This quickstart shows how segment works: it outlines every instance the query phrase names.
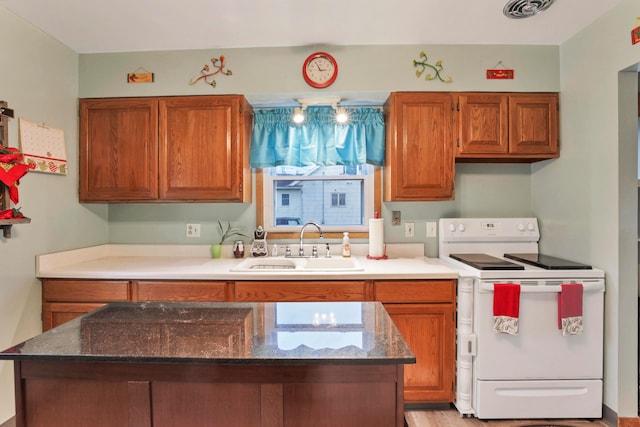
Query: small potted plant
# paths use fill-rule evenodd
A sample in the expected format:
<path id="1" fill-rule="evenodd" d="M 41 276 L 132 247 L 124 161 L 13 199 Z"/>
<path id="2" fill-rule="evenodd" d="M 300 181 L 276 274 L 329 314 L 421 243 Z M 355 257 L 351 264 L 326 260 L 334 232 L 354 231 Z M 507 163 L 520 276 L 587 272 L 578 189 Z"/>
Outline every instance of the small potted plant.
<path id="1" fill-rule="evenodd" d="M 217 243 L 211 244 L 211 253 L 213 258 L 221 258 L 221 253 L 222 245 L 229 239 L 236 236 L 241 237 L 248 237 L 241 228 L 232 227 L 231 222 L 226 222 L 226 226 L 220 221 L 218 219 L 217 224 L 220 237 Z"/>

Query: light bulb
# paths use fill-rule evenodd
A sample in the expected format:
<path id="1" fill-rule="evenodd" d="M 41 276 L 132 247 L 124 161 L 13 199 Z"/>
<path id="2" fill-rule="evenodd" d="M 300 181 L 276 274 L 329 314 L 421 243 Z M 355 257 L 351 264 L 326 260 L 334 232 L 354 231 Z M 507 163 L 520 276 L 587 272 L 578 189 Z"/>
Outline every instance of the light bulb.
<path id="1" fill-rule="evenodd" d="M 298 124 L 302 123 L 304 121 L 305 117 L 303 112 L 301 108 L 300 107 L 296 107 L 294 110 L 293 121 Z"/>
<path id="2" fill-rule="evenodd" d="M 349 118 L 345 108 L 343 107 L 338 107 L 336 110 L 336 120 L 337 122 L 342 124 L 347 122 Z"/>

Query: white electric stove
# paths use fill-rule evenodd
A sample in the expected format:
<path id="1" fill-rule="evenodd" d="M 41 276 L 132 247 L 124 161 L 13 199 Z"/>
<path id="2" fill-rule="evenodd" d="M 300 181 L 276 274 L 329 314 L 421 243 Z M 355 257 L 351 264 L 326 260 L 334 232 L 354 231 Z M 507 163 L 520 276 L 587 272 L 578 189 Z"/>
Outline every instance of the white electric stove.
<path id="1" fill-rule="evenodd" d="M 439 258 L 446 264 L 459 272 L 457 299 L 457 372 L 456 408 L 463 415 L 472 415 L 482 419 L 525 418 L 602 418 L 602 404 L 604 272 L 590 266 L 556 256 L 538 253 L 540 233 L 537 218 L 450 218 L 439 220 Z M 518 283 L 520 287 L 519 335 L 499 334 L 493 331 L 493 287 L 495 283 Z M 583 334 L 564 336 L 558 328 L 558 295 L 563 283 L 581 283 L 583 287 Z"/>

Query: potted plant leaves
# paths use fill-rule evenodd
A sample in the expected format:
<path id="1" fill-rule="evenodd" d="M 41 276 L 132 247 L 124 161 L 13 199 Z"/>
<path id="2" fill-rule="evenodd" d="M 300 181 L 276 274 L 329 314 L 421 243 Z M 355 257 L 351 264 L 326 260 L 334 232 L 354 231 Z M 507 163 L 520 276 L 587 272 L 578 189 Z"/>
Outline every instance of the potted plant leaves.
<path id="1" fill-rule="evenodd" d="M 212 258 L 220 258 L 222 250 L 222 245 L 229 239 L 233 237 L 248 237 L 241 228 L 233 227 L 230 222 L 227 221 L 226 224 L 218 220 L 217 222 L 218 228 L 218 233 L 220 237 L 217 242 L 211 245 L 211 254 Z"/>

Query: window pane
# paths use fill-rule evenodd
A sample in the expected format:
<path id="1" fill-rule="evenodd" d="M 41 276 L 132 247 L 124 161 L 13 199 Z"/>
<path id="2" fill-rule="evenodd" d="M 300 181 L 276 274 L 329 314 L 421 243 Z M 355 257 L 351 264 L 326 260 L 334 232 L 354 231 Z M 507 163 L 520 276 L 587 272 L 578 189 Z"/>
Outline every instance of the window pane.
<path id="1" fill-rule="evenodd" d="M 366 165 L 357 166 L 315 166 L 303 167 L 281 166 L 264 169 L 264 226 L 269 231 L 297 231 L 301 225 L 309 221 L 314 221 L 321 225 L 325 231 L 366 231 L 369 217 L 373 215 L 373 167 Z"/>
<path id="2" fill-rule="evenodd" d="M 276 225 L 288 225 L 303 224 L 308 221 L 313 220 L 322 225 L 360 225 L 364 224 L 363 211 L 364 183 L 362 179 L 328 180 L 310 180 L 298 181 L 287 179 L 278 179 L 273 181 L 274 201 L 274 214 Z M 289 195 L 287 205 L 283 204 L 282 192 Z"/>

